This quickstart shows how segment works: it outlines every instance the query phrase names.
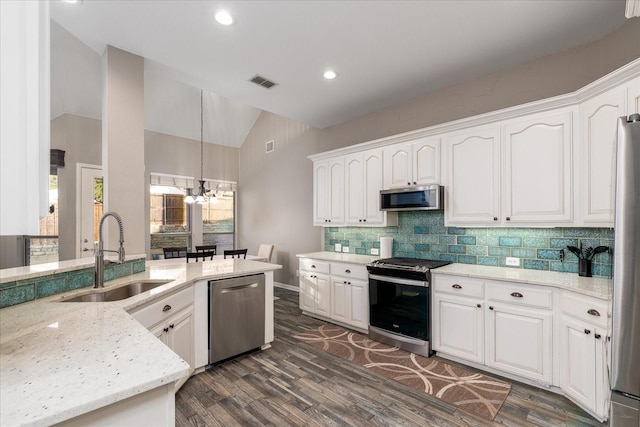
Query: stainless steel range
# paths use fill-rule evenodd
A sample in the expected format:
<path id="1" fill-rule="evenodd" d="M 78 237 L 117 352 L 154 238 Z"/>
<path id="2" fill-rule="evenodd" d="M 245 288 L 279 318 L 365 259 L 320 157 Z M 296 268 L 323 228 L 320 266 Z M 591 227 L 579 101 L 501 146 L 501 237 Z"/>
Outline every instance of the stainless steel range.
<path id="1" fill-rule="evenodd" d="M 397 257 L 376 260 L 367 266 L 369 273 L 369 301 L 370 307 L 369 314 L 369 337 L 374 340 L 399 347 L 408 351 L 428 357 L 432 354 L 430 341 L 431 329 L 430 303 L 431 297 L 430 285 L 431 277 L 430 270 L 450 263 L 445 261 Z"/>

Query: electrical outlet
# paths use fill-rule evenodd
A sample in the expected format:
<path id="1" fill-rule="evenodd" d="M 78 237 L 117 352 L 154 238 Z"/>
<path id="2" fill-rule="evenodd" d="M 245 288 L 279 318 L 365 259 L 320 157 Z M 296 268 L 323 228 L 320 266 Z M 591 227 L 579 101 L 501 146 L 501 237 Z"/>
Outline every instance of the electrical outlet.
<path id="1" fill-rule="evenodd" d="M 342 245 L 339 243 L 335 243 L 335 247 L 334 248 L 335 252 L 341 252 L 342 250 Z"/>
<path id="2" fill-rule="evenodd" d="M 520 266 L 520 259 L 516 257 L 506 257 L 506 265 L 509 266 Z"/>
<path id="3" fill-rule="evenodd" d="M 342 251 L 343 253 L 347 253 L 349 252 L 349 248 L 348 246 L 344 246 L 343 248 L 342 246 Z"/>
<path id="4" fill-rule="evenodd" d="M 377 248 L 371 248 L 371 255 L 379 255 L 379 249 Z"/>

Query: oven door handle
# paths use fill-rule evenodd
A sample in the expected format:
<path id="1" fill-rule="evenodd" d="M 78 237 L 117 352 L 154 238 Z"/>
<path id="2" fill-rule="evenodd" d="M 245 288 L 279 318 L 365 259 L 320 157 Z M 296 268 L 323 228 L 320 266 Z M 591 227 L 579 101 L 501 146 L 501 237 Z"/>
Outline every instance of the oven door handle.
<path id="1" fill-rule="evenodd" d="M 429 287 L 430 285 L 428 281 L 422 281 L 407 279 L 388 276 L 383 276 L 379 275 L 369 274 L 369 279 L 372 279 L 385 282 L 404 285 L 425 287 Z"/>

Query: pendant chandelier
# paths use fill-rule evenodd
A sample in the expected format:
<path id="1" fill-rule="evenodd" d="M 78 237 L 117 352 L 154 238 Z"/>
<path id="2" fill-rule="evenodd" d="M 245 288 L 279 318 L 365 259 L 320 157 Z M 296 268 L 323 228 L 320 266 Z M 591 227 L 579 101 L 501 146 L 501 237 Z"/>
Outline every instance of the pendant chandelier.
<path id="1" fill-rule="evenodd" d="M 201 132 L 200 163 L 200 173 L 199 188 L 197 192 L 195 192 L 190 188 L 186 188 L 187 194 L 183 202 L 190 204 L 196 203 L 201 204 L 209 203 L 209 198 L 216 198 L 215 193 L 209 194 L 208 190 L 205 187 L 205 181 L 203 178 L 204 145 L 203 132 L 203 90 L 201 90 L 201 97 L 200 101 L 201 113 L 201 124 L 200 128 Z"/>

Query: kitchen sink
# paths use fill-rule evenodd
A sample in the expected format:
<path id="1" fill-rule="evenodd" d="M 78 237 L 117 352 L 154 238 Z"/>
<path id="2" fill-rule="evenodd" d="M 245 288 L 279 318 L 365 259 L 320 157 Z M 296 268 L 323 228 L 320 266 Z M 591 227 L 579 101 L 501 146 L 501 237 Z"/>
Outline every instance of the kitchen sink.
<path id="1" fill-rule="evenodd" d="M 66 299 L 62 299 L 61 302 L 106 302 L 123 300 L 128 298 L 150 290 L 165 284 L 170 281 L 137 281 L 116 288 L 104 290 L 105 289 L 97 289 L 90 293 Z"/>

